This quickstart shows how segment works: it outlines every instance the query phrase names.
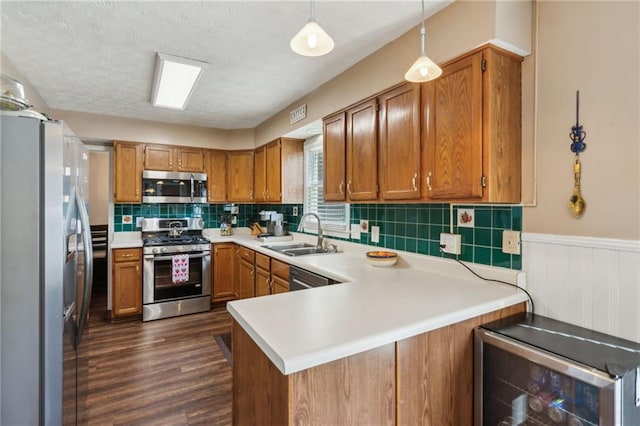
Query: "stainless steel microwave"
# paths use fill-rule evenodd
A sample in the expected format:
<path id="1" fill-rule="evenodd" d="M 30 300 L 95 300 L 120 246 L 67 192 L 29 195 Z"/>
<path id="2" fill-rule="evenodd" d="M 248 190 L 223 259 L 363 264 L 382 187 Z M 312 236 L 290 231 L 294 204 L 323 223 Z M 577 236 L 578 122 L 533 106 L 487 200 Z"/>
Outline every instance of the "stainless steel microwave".
<path id="1" fill-rule="evenodd" d="M 162 171 L 143 171 L 142 179 L 143 203 L 207 203 L 207 175 L 203 173 L 171 172 Z"/>

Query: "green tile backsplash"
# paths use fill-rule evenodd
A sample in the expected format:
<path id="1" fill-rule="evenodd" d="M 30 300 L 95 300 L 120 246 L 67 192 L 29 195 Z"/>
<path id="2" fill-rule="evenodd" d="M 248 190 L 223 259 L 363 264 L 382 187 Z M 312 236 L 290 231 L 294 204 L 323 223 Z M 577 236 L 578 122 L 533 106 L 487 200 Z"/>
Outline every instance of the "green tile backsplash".
<path id="1" fill-rule="evenodd" d="M 350 209 L 351 224 L 359 224 L 361 219 L 369 220 L 369 227 L 380 226 L 380 242 L 371 243 L 371 233 L 362 233 L 359 241 L 343 238 L 343 240 L 398 250 L 441 257 L 456 257 L 460 260 L 520 270 L 522 266 L 521 256 L 502 253 L 502 230 L 511 230 L 522 231 L 522 206 L 453 205 L 453 218 L 457 217 L 457 210 L 463 208 L 474 208 L 475 224 L 473 228 L 457 227 L 454 222 L 453 232 L 461 234 L 462 245 L 461 254 L 457 256 L 441 253 L 439 249 L 440 232 L 450 232 L 451 212 L 449 204 L 351 204 Z M 220 224 L 220 217 L 224 212 L 225 204 L 144 204 L 140 205 L 116 204 L 114 208 L 114 232 L 141 230 L 135 226 L 137 217 L 203 217 L 206 228 L 218 228 Z M 300 204 L 235 204 L 239 207 L 238 222 L 235 226 L 246 227 L 248 219 L 259 220 L 258 212 L 262 210 L 273 210 L 284 214 L 284 220 L 288 222 L 290 230 L 296 231 L 304 207 Z M 130 215 L 134 218 L 131 224 L 122 224 L 122 215 Z M 293 206 L 298 208 L 298 216 L 293 216 Z"/>

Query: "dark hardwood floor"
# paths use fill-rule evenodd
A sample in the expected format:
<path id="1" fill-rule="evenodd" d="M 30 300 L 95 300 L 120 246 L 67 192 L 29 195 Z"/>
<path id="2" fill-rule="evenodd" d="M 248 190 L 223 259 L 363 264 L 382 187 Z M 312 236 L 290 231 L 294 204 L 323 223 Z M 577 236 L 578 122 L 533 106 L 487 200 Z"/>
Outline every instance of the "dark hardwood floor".
<path id="1" fill-rule="evenodd" d="M 79 358 L 80 370 L 86 372 L 87 382 L 82 385 L 83 390 L 79 396 L 80 425 L 231 425 L 232 384 L 231 369 L 213 336 L 231 331 L 231 318 L 224 308 L 216 308 L 210 312 L 148 322 L 139 321 L 111 324 L 105 320 L 106 306 L 106 286 L 96 282 L 89 325 L 82 342 L 83 350 Z"/>

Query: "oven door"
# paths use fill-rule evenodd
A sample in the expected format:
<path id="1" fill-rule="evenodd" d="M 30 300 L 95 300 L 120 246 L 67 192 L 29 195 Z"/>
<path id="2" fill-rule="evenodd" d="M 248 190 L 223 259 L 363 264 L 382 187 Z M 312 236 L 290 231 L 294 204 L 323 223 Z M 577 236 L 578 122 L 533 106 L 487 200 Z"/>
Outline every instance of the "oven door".
<path id="1" fill-rule="evenodd" d="M 160 254 L 144 256 L 143 304 L 146 304 L 202 296 L 210 296 L 211 292 L 210 266 L 211 258 L 210 251 L 200 251 L 188 253 L 179 253 L 189 255 L 189 267 L 188 278 L 186 282 L 173 282 L 173 255 Z"/>

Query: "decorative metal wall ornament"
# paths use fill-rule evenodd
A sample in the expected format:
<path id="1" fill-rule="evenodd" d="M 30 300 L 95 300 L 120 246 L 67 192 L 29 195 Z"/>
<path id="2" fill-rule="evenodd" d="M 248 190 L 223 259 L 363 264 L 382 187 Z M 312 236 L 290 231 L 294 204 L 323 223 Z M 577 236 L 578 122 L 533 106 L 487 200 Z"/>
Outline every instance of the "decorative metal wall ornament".
<path id="1" fill-rule="evenodd" d="M 579 91 L 576 91 L 576 124 L 571 129 L 570 138 L 572 142 L 570 148 L 573 153 L 575 153 L 574 174 L 574 183 L 573 194 L 570 199 L 569 206 L 574 217 L 578 218 L 583 215 L 586 208 L 586 203 L 581 194 L 580 188 L 581 172 L 581 165 L 579 155 L 581 153 L 586 149 L 586 144 L 584 141 L 587 133 L 583 130 L 583 126 L 579 124 Z"/>

